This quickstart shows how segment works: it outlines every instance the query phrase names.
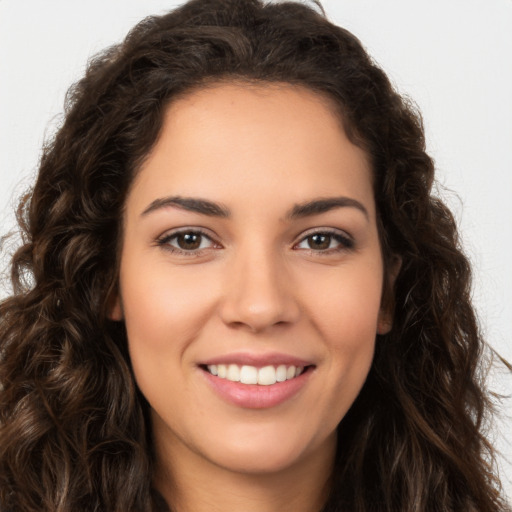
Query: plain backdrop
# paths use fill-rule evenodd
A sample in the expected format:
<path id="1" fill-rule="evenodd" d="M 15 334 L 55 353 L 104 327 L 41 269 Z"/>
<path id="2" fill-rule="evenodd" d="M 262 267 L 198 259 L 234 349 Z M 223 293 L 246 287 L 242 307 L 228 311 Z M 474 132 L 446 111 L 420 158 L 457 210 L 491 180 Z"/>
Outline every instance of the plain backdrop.
<path id="1" fill-rule="evenodd" d="M 512 360 L 512 0 L 323 0 L 328 17 L 357 35 L 369 52 L 388 74 L 400 92 L 412 97 L 423 113 L 429 151 L 436 161 L 440 193 L 457 215 L 465 248 L 474 266 L 474 301 L 480 316 L 482 329 L 490 345 L 508 360 Z M 120 40 L 135 23 L 147 15 L 163 13 L 182 2 L 165 0 L 0 0 L 0 234 L 12 229 L 15 200 L 31 183 L 36 170 L 42 144 L 60 123 L 65 93 L 69 85 L 83 75 L 87 60 L 96 52 Z M 507 399 L 493 438 L 500 451 L 501 475 L 508 495 L 512 497 L 512 399 Z M 492 390 L 512 395 L 512 377 L 504 371 L 496 371 L 491 381 Z"/>

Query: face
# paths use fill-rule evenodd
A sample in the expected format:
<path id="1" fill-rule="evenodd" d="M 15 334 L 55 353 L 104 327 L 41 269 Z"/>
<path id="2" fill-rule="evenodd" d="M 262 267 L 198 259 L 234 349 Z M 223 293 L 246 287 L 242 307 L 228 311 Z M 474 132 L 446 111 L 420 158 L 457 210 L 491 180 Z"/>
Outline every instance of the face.
<path id="1" fill-rule="evenodd" d="M 129 351 L 137 383 L 150 405 L 157 452 L 170 457 L 191 457 L 235 472 L 272 472 L 292 467 L 314 458 L 332 457 L 336 441 L 336 427 L 354 401 L 364 383 L 372 361 L 376 334 L 388 331 L 390 323 L 381 308 L 383 270 L 369 164 L 364 152 L 349 142 L 329 101 L 313 92 L 286 84 L 264 86 L 219 84 L 175 101 L 168 108 L 159 140 L 140 170 L 126 201 L 120 272 L 120 292 L 110 317 L 126 322 Z"/>

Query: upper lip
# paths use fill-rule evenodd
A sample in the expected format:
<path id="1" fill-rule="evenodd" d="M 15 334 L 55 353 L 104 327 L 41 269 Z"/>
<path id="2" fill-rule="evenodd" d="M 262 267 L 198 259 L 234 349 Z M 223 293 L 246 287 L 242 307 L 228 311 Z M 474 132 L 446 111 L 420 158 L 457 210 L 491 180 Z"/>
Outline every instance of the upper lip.
<path id="1" fill-rule="evenodd" d="M 201 362 L 200 365 L 209 366 L 209 365 L 230 364 L 235 364 L 241 366 L 245 365 L 257 367 L 285 365 L 290 366 L 303 367 L 312 365 L 312 362 L 292 355 L 279 353 L 278 352 L 259 354 L 238 352 L 213 357 Z"/>

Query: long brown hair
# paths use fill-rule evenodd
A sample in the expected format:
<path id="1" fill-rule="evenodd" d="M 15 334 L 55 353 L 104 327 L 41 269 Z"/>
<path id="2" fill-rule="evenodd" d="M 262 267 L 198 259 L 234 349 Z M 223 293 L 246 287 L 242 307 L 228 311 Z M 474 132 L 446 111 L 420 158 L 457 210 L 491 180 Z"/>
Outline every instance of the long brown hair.
<path id="1" fill-rule="evenodd" d="M 259 0 L 193 0 L 169 14 L 145 19 L 131 31 L 124 42 L 101 53 L 90 64 L 85 76 L 68 92 L 65 121 L 53 140 L 45 146 L 35 187 L 21 200 L 17 214 L 23 242 L 11 260 L 13 294 L 0 304 L 0 510 L 10 512 L 151 512 L 161 508 L 151 487 L 153 464 L 148 404 L 138 391 L 131 371 L 124 326 L 108 319 L 109 300 L 117 285 L 122 211 L 126 194 L 141 163 L 157 139 L 166 105 L 177 96 L 215 81 L 282 82 L 296 84 L 330 97 L 336 103 L 349 139 L 366 150 L 372 161 L 380 237 L 386 266 L 398 254 L 403 262 L 393 289 L 387 284 L 384 299 L 394 304 L 393 330 L 377 340 L 375 358 L 363 390 L 340 425 L 337 457 L 331 493 L 323 512 L 506 511 L 492 467 L 493 451 L 484 434 L 485 419 L 491 405 L 479 370 L 483 346 L 470 300 L 470 267 L 460 249 L 455 222 L 448 208 L 432 194 L 434 164 L 425 151 L 424 132 L 419 114 L 392 87 L 384 72 L 371 60 L 353 34 L 328 22 L 321 12 L 293 1 L 266 5 Z"/>

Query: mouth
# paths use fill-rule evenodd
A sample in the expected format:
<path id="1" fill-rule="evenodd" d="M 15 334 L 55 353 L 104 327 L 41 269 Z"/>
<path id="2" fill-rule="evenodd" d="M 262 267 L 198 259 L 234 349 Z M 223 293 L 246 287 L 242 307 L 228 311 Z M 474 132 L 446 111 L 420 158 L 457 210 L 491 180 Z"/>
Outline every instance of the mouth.
<path id="1" fill-rule="evenodd" d="M 198 367 L 210 389 L 225 402 L 246 409 L 270 409 L 281 404 L 287 403 L 304 389 L 312 379 L 317 366 L 310 360 L 300 358 L 290 354 L 268 352 L 263 354 L 237 352 L 221 355 L 200 362 Z"/>
<path id="2" fill-rule="evenodd" d="M 276 366 L 270 365 L 259 367 L 249 365 L 227 364 L 212 364 L 210 365 L 201 365 L 201 368 L 212 376 L 229 381 L 249 385 L 269 386 L 295 379 L 304 373 L 312 369 L 313 365 L 302 366 L 286 365 L 282 364 Z"/>
<path id="3" fill-rule="evenodd" d="M 311 379 L 315 365 L 298 366 L 279 364 L 275 366 L 269 365 L 259 367 L 250 365 L 240 365 L 232 363 L 226 364 L 220 363 L 216 364 L 201 365 L 200 368 L 210 387 L 221 399 L 235 406 L 248 409 L 268 409 L 288 402 L 304 388 Z"/>

